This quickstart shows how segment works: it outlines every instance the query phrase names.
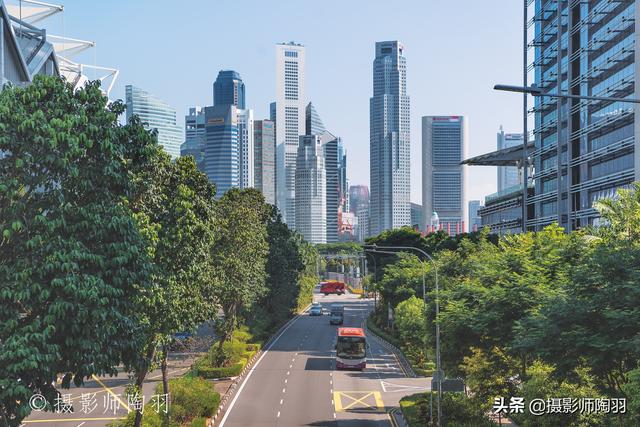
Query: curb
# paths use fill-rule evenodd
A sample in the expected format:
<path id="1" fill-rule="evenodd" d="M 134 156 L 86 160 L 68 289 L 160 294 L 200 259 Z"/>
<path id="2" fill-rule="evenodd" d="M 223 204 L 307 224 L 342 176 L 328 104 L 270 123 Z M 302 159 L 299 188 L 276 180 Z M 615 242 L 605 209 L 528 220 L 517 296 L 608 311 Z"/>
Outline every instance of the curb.
<path id="1" fill-rule="evenodd" d="M 409 427 L 409 425 L 403 413 L 401 408 L 391 408 L 388 412 L 393 427 Z M 396 417 L 398 417 L 402 420 L 402 424 L 399 423 Z"/>
<path id="2" fill-rule="evenodd" d="M 207 427 L 213 427 L 219 418 L 225 411 L 226 405 L 230 399 L 234 396 L 236 389 L 244 378 L 247 371 L 251 370 L 256 360 L 261 356 L 263 352 L 262 348 L 267 348 L 272 342 L 284 329 L 310 307 L 311 304 L 309 304 L 279 328 L 261 347 L 252 358 L 245 366 L 239 375 L 235 377 L 225 378 L 228 379 L 233 379 L 233 382 L 221 399 L 219 406 L 214 415 L 208 420 Z"/>
<path id="3" fill-rule="evenodd" d="M 417 378 L 418 376 L 413 369 L 410 364 L 407 360 L 402 351 L 395 346 L 376 334 L 368 328 L 367 320 L 365 320 L 364 324 L 367 335 L 370 335 L 374 337 L 385 347 L 389 350 L 393 352 L 405 376 L 412 378 Z"/>

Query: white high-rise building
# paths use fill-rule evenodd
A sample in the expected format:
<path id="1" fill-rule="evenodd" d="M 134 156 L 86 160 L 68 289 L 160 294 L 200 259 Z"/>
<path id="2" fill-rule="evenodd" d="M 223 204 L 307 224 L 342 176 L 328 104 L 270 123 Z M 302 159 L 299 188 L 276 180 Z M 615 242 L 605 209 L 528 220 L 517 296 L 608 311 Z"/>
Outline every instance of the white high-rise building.
<path id="1" fill-rule="evenodd" d="M 253 110 L 249 109 L 237 109 L 238 136 L 238 142 L 240 166 L 240 188 L 246 188 L 255 187 L 254 176 L 254 127 Z"/>
<path id="2" fill-rule="evenodd" d="M 296 161 L 298 153 L 299 136 L 305 134 L 305 47 L 293 42 L 276 44 L 276 97 L 275 106 L 271 112 L 275 112 L 276 132 L 276 181 L 277 203 L 284 221 L 291 228 L 295 228 L 296 186 Z"/>
<path id="3" fill-rule="evenodd" d="M 322 136 L 314 135 L 301 136 L 297 154 L 297 163 L 295 181 L 296 190 L 295 209 L 295 216 L 296 230 L 308 241 L 314 244 L 321 243 L 327 243 L 326 191 L 326 177 L 324 143 Z"/>

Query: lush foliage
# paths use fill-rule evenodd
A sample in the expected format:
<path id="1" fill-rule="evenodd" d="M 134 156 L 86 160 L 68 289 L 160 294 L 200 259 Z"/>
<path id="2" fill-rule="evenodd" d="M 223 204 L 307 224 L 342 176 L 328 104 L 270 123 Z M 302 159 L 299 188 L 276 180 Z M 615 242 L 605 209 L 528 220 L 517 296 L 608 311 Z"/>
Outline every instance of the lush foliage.
<path id="1" fill-rule="evenodd" d="M 640 359 L 640 211 L 640 185 L 636 184 L 629 190 L 621 190 L 617 198 L 595 204 L 601 210 L 604 226 L 567 234 L 557 226 L 550 226 L 541 231 L 509 236 L 496 241 L 482 231 L 453 241 L 441 240 L 434 245 L 409 230 L 387 232 L 369 241 L 384 244 L 420 247 L 432 254 L 436 262 L 426 264 L 427 328 L 423 335 L 429 342 L 429 357 L 433 352 L 436 319 L 440 325 L 442 365 L 448 377 L 462 376 L 472 392 L 469 402 L 482 411 L 489 411 L 496 397 L 523 396 L 527 399 L 560 397 L 625 397 L 629 409 L 627 415 L 580 414 L 533 417 L 526 413 L 517 418 L 521 425 L 633 425 L 638 418 L 638 363 Z M 412 255 L 385 255 L 377 264 L 383 266 L 377 277 L 382 303 L 376 317 L 383 326 L 386 322 L 387 304 L 395 308 L 395 335 L 402 341 L 404 351 L 410 348 L 406 312 L 420 297 L 422 272 L 420 262 Z M 435 267 L 439 278 L 440 317 L 435 318 Z"/>
<path id="2" fill-rule="evenodd" d="M 58 374 L 64 374 L 62 386 L 68 386 L 72 377 L 77 384 L 89 376 L 115 373 L 119 363 L 129 364 L 137 353 L 136 296 L 145 289 L 151 271 L 144 240 L 126 200 L 137 191 L 137 183 L 132 179 L 137 169 L 149 163 L 155 150 L 155 143 L 138 123 L 120 127 L 116 118 L 124 111 L 124 105 L 118 101 L 109 105 L 96 83 L 76 91 L 59 79 L 37 76 L 33 84 L 25 88 L 5 88 L 0 94 L 0 287 L 0 418 L 15 426 L 29 413 L 28 400 L 33 393 L 42 393 L 52 402 L 57 394 L 53 385 Z"/>
<path id="3" fill-rule="evenodd" d="M 156 411 L 152 403 L 146 403 L 144 410 L 141 425 L 145 427 L 178 427 L 186 424 L 195 425 L 201 425 L 205 418 L 213 415 L 217 409 L 221 399 L 220 394 L 214 391 L 212 383 L 199 377 L 183 377 L 169 380 L 171 392 L 171 399 L 167 418 L 164 413 Z M 113 427 L 133 427 L 135 420 L 135 412 L 130 412 L 126 418 L 112 424 Z M 156 390 L 157 394 L 163 394 L 163 385 L 159 384 Z"/>
<path id="4" fill-rule="evenodd" d="M 194 331 L 201 322 L 214 319 L 219 343 L 215 354 L 221 368 L 239 371 L 260 347 L 241 338 L 225 343 L 246 320 L 263 319 L 263 339 L 298 309 L 310 303 L 318 261 L 316 250 L 282 223 L 275 208 L 265 203 L 259 191 L 231 189 L 216 201 L 215 186 L 197 168 L 192 157 L 171 160 L 158 145 L 155 131 L 148 131 L 135 115 L 124 127 L 117 122 L 126 107 L 120 102 L 108 103 L 96 82 L 76 91 L 58 78 L 38 76 L 27 88 L 5 88 L 0 94 L 0 425 L 18 425 L 29 414 L 28 399 L 35 393 L 42 393 L 51 403 L 58 395 L 56 379 L 62 375 L 62 387 L 69 387 L 71 379 L 78 385 L 90 375 L 116 374 L 118 365 L 135 374 L 131 390 L 140 389 L 148 372 L 159 365 L 163 373 L 163 386 L 175 403 L 184 392 L 180 384 L 167 381 L 167 352 L 174 333 Z M 135 425 L 184 424 L 186 419 L 176 410 L 169 418 L 135 413 L 130 421 Z M 186 404 L 184 414 L 197 415 L 198 411 Z M 237 330 L 237 338 L 248 332 Z M 194 401 L 201 410 L 207 406 Z"/>
<path id="5" fill-rule="evenodd" d="M 492 421 L 482 411 L 478 409 L 468 397 L 461 393 L 446 393 L 443 395 L 442 408 L 442 425 L 448 427 L 491 427 L 499 425 Z M 419 393 L 412 395 L 403 397 L 400 401 L 400 406 L 405 417 L 408 423 L 411 427 L 425 427 L 431 425 L 436 425 L 437 420 L 436 403 L 436 393 Z M 433 399 L 433 420 L 434 424 L 430 424 L 431 416 L 431 399 Z"/>

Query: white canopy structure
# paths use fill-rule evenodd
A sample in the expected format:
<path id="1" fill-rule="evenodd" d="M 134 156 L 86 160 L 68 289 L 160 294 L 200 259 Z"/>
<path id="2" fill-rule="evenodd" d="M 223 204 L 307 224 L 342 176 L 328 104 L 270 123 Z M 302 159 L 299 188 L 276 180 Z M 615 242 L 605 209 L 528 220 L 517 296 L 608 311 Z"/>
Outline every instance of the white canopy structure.
<path id="1" fill-rule="evenodd" d="M 82 63 L 74 59 L 81 53 L 96 46 L 95 42 L 47 34 L 45 30 L 36 28 L 33 24 L 39 22 L 64 11 L 64 6 L 52 4 L 34 0 L 15 0 L 10 4 L 6 4 L 6 9 L 11 17 L 12 25 L 17 36 L 28 32 L 37 33 L 46 45 L 52 46 L 56 59 L 56 64 L 60 75 L 73 84 L 75 88 L 82 87 L 89 79 L 86 74 L 86 70 L 94 70 L 97 74 L 96 78 L 102 82 L 102 89 L 108 97 L 119 74 L 118 69 Z M 20 43 L 21 47 L 26 43 Z"/>

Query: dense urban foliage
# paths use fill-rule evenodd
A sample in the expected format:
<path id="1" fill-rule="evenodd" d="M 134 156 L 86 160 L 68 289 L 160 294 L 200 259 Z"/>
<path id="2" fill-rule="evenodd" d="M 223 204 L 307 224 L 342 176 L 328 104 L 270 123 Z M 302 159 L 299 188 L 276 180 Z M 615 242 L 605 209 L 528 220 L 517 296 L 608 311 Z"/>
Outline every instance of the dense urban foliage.
<path id="1" fill-rule="evenodd" d="M 496 241 L 485 231 L 434 245 L 408 229 L 384 233 L 371 241 L 380 245 L 420 246 L 434 257 L 439 276 L 440 298 L 441 355 L 443 367 L 448 377 L 462 377 L 470 388 L 474 405 L 489 412 L 496 397 L 554 398 L 607 397 L 627 398 L 627 413 L 623 415 L 584 414 L 576 413 L 533 416 L 527 411 L 513 417 L 519 425 L 638 425 L 640 421 L 639 367 L 640 352 L 640 184 L 636 184 L 629 190 L 620 190 L 617 198 L 597 204 L 606 226 L 566 234 L 558 226 L 550 226 L 539 232 L 508 236 Z M 422 294 L 422 273 L 426 270 L 427 306 L 426 357 L 433 361 L 435 342 L 435 282 L 434 265 L 411 254 L 377 256 L 382 269 L 377 275 L 382 300 L 377 316 L 385 327 L 388 304 L 395 309 L 394 335 L 409 349 L 419 349 L 425 344 L 412 332 L 421 326 L 419 322 L 407 321 L 407 310 L 419 313 Z"/>
<path id="2" fill-rule="evenodd" d="M 59 394 L 55 384 L 61 376 L 63 389 L 94 375 L 116 374 L 118 366 L 134 374 L 135 383 L 130 389 L 139 390 L 148 372 L 159 365 L 163 372 L 163 389 L 182 399 L 186 387 L 208 387 L 205 381 L 187 385 L 166 378 L 167 349 L 175 333 L 192 331 L 205 320 L 214 320 L 219 339 L 213 356 L 221 365 L 229 364 L 238 348 L 239 325 L 261 322 L 262 334 L 267 334 L 310 301 L 316 278 L 317 251 L 283 224 L 274 208 L 255 190 L 231 190 L 215 200 L 216 190 L 190 157 L 172 161 L 158 146 L 156 137 L 135 118 L 124 126 L 117 123 L 125 108 L 121 102 L 108 103 L 96 82 L 74 92 L 71 86 L 56 78 L 39 76 L 26 88 L 6 87 L 0 94 L 0 425 L 18 426 L 29 413 L 29 397 L 40 392 L 52 403 Z M 173 410 L 174 423 L 183 424 L 185 414 L 196 415 L 191 409 Z M 142 422 L 139 411 L 128 420 L 136 426 Z M 258 350 L 254 344 L 244 344 L 243 353 Z"/>

